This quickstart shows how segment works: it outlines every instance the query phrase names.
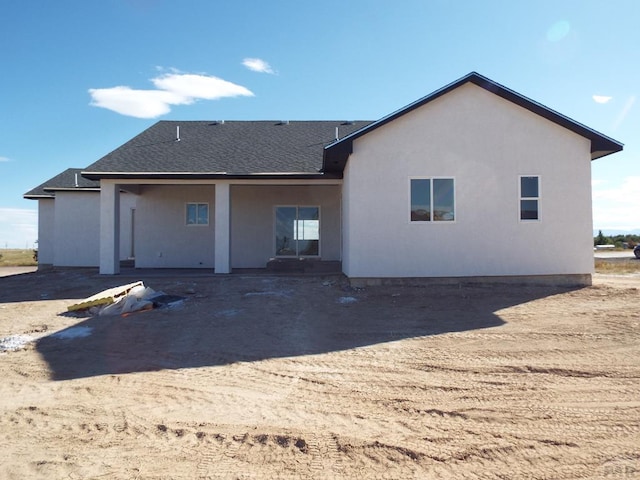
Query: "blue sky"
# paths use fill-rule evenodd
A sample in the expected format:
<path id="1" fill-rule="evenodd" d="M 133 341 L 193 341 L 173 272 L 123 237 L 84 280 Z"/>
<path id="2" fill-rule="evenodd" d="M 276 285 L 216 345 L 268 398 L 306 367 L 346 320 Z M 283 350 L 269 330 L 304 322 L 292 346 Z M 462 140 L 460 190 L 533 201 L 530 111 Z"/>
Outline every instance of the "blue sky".
<path id="1" fill-rule="evenodd" d="M 626 144 L 623 152 L 593 162 L 594 229 L 640 230 L 640 30 L 637 26 L 640 4 L 637 0 L 599 1 L 588 0 L 519 2 L 510 0 L 401 0 L 397 2 L 371 0 L 175 1 L 166 0 L 48 1 L 3 1 L 0 29 L 0 248 L 32 246 L 37 238 L 37 202 L 22 199 L 22 194 L 68 167 L 85 167 L 159 120 L 272 120 L 377 119 L 474 70 L 516 91 Z"/>

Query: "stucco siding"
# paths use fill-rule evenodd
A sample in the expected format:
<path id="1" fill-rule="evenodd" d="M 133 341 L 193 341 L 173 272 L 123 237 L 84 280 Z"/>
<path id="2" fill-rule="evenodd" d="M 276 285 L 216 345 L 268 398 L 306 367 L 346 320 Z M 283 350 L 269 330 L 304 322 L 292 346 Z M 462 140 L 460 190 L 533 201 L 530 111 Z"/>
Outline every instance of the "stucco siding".
<path id="1" fill-rule="evenodd" d="M 66 192 L 58 191 L 55 198 L 54 254 L 54 266 L 98 266 L 99 250 L 99 195 L 95 192 Z"/>
<path id="2" fill-rule="evenodd" d="M 120 260 L 125 260 L 131 257 L 134 252 L 132 248 L 132 243 L 133 237 L 132 232 L 135 227 L 133 224 L 134 220 L 133 210 L 136 210 L 137 197 L 136 195 L 124 192 L 120 192 L 120 250 Z"/>
<path id="3" fill-rule="evenodd" d="M 424 277 L 588 274 L 592 272 L 591 221 L 590 145 L 588 140 L 472 84 L 466 84 L 419 108 L 357 139 L 345 173 L 343 196 L 345 242 L 342 268 L 350 277 Z M 455 222 L 410 222 L 409 181 L 410 177 L 447 177 L 455 180 Z M 522 222 L 519 217 L 519 179 L 521 175 L 540 176 L 540 221 Z"/>
<path id="4" fill-rule="evenodd" d="M 56 266 L 99 266 L 99 233 L 100 201 L 99 192 L 79 192 L 57 191 L 55 199 L 51 201 L 55 214 L 47 213 L 46 217 L 51 217 L 51 234 L 46 235 L 50 240 L 53 253 L 51 262 L 45 262 L 46 256 L 40 261 L 41 254 L 39 250 L 39 263 L 51 263 Z M 127 259 L 131 249 L 131 209 L 135 207 L 136 200 L 135 195 L 123 193 L 120 196 L 121 207 L 120 222 L 121 241 L 120 248 L 120 260 Z M 42 211 L 42 200 L 39 205 Z M 45 207 L 48 211 L 52 207 Z"/>
<path id="5" fill-rule="evenodd" d="M 351 204 L 353 196 L 351 186 L 353 176 L 351 173 L 351 163 L 348 161 L 345 167 L 343 176 L 341 213 L 342 231 L 342 271 L 347 276 L 351 276 L 351 270 L 352 266 L 351 253 L 354 249 L 350 248 L 353 228 L 351 220 L 352 205 Z"/>
<path id="6" fill-rule="evenodd" d="M 52 198 L 48 199 L 38 199 L 38 265 L 53 265 L 54 259 L 54 236 L 55 214 L 55 200 Z"/>
<path id="7" fill-rule="evenodd" d="M 269 259 L 275 256 L 274 210 L 275 206 L 320 206 L 320 255 L 323 260 L 341 260 L 340 221 L 340 186 L 262 186 L 232 185 L 231 190 L 231 268 L 264 268 Z"/>
<path id="8" fill-rule="evenodd" d="M 214 185 L 142 185 L 137 201 L 136 210 L 135 241 L 136 267 L 143 268 L 214 268 L 214 211 L 215 189 Z M 207 226 L 186 224 L 186 203 L 209 203 L 209 222 Z"/>

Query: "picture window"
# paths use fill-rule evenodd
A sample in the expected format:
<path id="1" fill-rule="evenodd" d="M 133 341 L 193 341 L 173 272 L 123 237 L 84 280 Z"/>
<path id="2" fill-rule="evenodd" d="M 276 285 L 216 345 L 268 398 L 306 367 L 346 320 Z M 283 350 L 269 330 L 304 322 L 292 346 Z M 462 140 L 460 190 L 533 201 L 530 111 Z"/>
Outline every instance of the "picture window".
<path id="1" fill-rule="evenodd" d="M 455 221 L 455 199 L 454 178 L 412 178 L 410 181 L 410 218 L 411 222 L 451 222 Z"/>

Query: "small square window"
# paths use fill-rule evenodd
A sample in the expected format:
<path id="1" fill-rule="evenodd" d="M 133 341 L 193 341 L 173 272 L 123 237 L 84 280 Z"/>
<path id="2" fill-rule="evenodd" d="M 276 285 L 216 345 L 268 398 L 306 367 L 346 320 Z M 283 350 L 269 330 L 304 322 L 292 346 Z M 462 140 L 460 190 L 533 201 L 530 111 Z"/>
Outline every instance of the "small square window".
<path id="1" fill-rule="evenodd" d="M 188 226 L 197 225 L 201 225 L 205 226 L 209 224 L 209 218 L 208 203 L 186 203 L 186 223 Z"/>

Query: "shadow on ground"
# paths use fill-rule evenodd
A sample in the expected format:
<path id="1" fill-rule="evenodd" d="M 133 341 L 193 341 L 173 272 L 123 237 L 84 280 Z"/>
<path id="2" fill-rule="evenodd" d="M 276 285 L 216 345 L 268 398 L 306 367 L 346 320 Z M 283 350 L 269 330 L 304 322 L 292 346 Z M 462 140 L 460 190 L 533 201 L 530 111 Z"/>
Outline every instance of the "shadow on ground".
<path id="1" fill-rule="evenodd" d="M 212 269 L 137 269 L 131 268 L 121 269 L 121 275 L 100 275 L 98 269 L 93 267 L 56 267 L 23 273 L 13 269 L 10 275 L 0 276 L 0 304 L 47 300 L 84 298 L 103 290 L 139 280 L 143 277 L 151 279 L 159 278 L 214 277 Z"/>
<path id="2" fill-rule="evenodd" d="M 412 338 L 501 326 L 505 323 L 495 312 L 501 309 L 551 295 L 567 292 L 567 288 L 540 287 L 460 285 L 421 287 L 376 287 L 352 291 L 339 276 L 330 281 L 320 278 L 230 276 L 191 280 L 193 294 L 180 310 L 154 310 L 125 317 L 97 317 L 78 319 L 78 323 L 61 332 L 41 338 L 37 343 L 37 350 L 48 363 L 54 380 L 65 380 L 101 375 L 214 366 L 273 358 L 320 354 Z M 84 337 L 73 337 L 72 329 L 76 332 L 91 333 Z M 182 293 L 165 288 L 166 293 Z M 185 285 L 184 279 L 175 285 Z M 62 338 L 68 333 L 72 338 Z"/>
<path id="3" fill-rule="evenodd" d="M 97 268 L 57 268 L 53 269 L 38 270 L 25 273 L 14 273 L 0 278 L 0 304 L 74 298 L 86 297 L 96 292 L 96 286 L 101 290 L 123 283 L 116 277 L 99 277 Z"/>

